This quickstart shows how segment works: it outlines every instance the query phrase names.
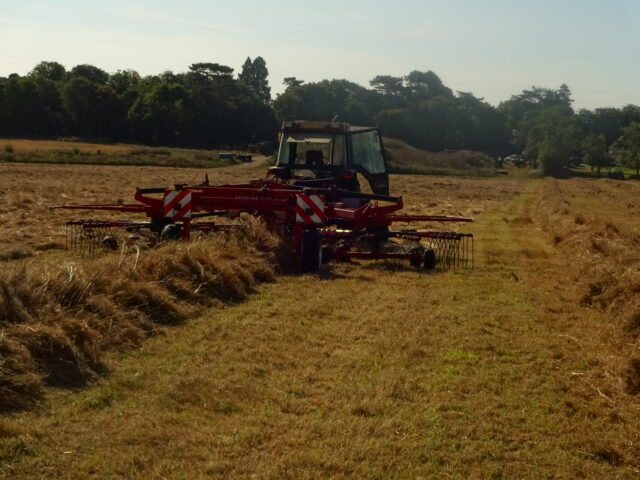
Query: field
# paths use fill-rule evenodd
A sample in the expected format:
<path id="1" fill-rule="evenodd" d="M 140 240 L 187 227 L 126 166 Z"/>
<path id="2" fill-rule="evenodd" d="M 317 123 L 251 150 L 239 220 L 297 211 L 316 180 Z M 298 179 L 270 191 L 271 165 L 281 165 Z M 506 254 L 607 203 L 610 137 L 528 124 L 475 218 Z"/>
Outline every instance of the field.
<path id="1" fill-rule="evenodd" d="M 163 300 L 180 321 L 167 321 L 163 308 L 148 309 L 136 342 L 121 341 L 98 351 L 100 368 L 83 385 L 47 386 L 31 408 L 0 416 L 0 478 L 172 478 L 435 478 L 519 479 L 636 478 L 640 472 L 640 381 L 639 222 L 637 214 L 640 184 L 608 180 L 444 177 L 396 174 L 391 181 L 392 193 L 404 195 L 408 212 L 475 216 L 476 222 L 467 229 L 476 235 L 475 269 L 429 274 L 395 263 L 376 262 L 330 265 L 321 275 L 269 274 L 268 239 L 258 234 L 263 250 L 227 239 L 208 252 L 163 250 L 157 257 L 142 251 L 135 285 L 150 290 L 154 275 L 176 259 L 225 262 L 221 270 L 248 278 L 235 293 L 192 308 L 160 293 L 145 298 Z M 0 277 L 20 284 L 25 273 L 57 268 L 65 275 L 52 276 L 64 287 L 75 271 L 99 269 L 100 277 L 130 277 L 131 262 L 113 259 L 87 264 L 64 250 L 64 220 L 78 217 L 72 212 L 46 209 L 56 203 L 130 201 L 135 187 L 202 181 L 205 170 L 184 168 L 0 164 Z M 254 164 L 207 170 L 212 182 L 242 181 L 262 174 Z M 0 317 L 0 355 L 5 353 L 6 332 L 27 332 L 35 319 L 15 320 Z M 47 299 L 55 326 L 64 329 L 64 314 L 84 315 L 77 303 L 70 307 Z M 0 312 L 9 312 L 6 291 Z M 264 261 L 261 276 L 251 270 Z M 31 294 L 52 288 L 50 281 Z M 11 367 L 3 358 L 0 373 Z"/>
<path id="2" fill-rule="evenodd" d="M 51 140 L 0 139 L 0 162 L 15 163 L 68 164 L 103 165 L 169 166 L 203 168 L 210 168 L 233 165 L 239 161 L 218 158 L 222 150 L 210 150 L 160 147 L 142 147 L 137 145 L 117 144 L 99 144 L 75 141 Z M 223 152 L 246 153 L 227 149 Z"/>
<path id="3" fill-rule="evenodd" d="M 384 138 L 384 144 L 390 171 L 394 173 L 407 174 L 450 175 L 463 176 L 467 175 L 482 176 L 492 176 L 497 174 L 493 159 L 483 153 L 466 150 L 434 152 L 429 152 L 412 146 L 400 140 L 391 138 Z"/>

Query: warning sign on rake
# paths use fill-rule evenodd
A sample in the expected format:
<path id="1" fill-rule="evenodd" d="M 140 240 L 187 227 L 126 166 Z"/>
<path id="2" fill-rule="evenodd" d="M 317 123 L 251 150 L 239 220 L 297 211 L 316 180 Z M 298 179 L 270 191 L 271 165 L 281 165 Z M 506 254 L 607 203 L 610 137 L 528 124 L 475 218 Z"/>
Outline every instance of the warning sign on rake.
<path id="1" fill-rule="evenodd" d="M 163 207 L 163 214 L 164 218 L 168 218 L 174 221 L 191 218 L 192 206 L 192 193 L 188 190 L 168 190 L 164 198 Z"/>
<path id="2" fill-rule="evenodd" d="M 296 222 L 308 224 L 323 225 L 325 221 L 324 203 L 322 199 L 317 195 L 298 194 L 296 206 Z"/>

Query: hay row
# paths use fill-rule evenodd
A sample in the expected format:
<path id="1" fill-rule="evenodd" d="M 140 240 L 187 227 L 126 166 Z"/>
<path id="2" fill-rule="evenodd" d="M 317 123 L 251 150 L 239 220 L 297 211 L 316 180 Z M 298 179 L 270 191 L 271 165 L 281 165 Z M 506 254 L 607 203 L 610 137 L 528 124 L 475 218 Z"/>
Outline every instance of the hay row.
<path id="1" fill-rule="evenodd" d="M 640 357 L 637 352 L 640 345 L 640 255 L 640 236 L 626 224 L 591 214 L 586 210 L 577 208 L 569 202 L 558 181 L 548 181 L 536 209 L 549 214 L 540 217 L 541 226 L 550 236 L 554 244 L 570 262 L 578 289 L 581 293 L 577 300 L 582 307 L 596 309 L 607 314 L 615 328 L 616 334 L 606 340 L 610 345 L 611 353 L 608 366 L 615 374 L 626 393 L 633 395 L 640 394 Z M 583 189 L 599 189 L 598 184 L 582 184 Z M 586 192 L 592 195 L 599 192 Z"/>
<path id="2" fill-rule="evenodd" d="M 247 228 L 188 243 L 172 242 L 156 249 L 122 251 L 92 259 L 80 259 L 65 263 L 31 259 L 15 265 L 8 271 L 0 272 L 0 411 L 7 412 L 35 406 L 43 397 L 43 386 L 79 387 L 107 370 L 101 356 L 107 350 L 128 348 L 138 345 L 161 325 L 177 325 L 215 305 L 243 300 L 258 283 L 273 280 L 275 269 L 274 250 L 278 241 L 256 220 L 246 218 Z"/>

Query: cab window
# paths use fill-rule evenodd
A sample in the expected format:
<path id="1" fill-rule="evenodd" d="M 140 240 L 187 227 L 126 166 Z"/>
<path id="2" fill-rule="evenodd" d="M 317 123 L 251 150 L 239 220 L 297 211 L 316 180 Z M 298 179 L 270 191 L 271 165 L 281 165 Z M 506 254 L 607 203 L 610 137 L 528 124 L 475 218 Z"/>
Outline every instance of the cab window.
<path id="1" fill-rule="evenodd" d="M 340 166 L 344 164 L 345 153 L 344 150 L 344 136 L 338 135 L 293 133 L 283 135 L 278 156 L 277 165 L 288 165 L 295 168 Z"/>
<path id="2" fill-rule="evenodd" d="M 385 173 L 385 165 L 381 146 L 378 132 L 374 130 L 360 133 L 353 133 L 351 138 L 353 158 L 354 165 L 359 166 L 369 174 Z"/>

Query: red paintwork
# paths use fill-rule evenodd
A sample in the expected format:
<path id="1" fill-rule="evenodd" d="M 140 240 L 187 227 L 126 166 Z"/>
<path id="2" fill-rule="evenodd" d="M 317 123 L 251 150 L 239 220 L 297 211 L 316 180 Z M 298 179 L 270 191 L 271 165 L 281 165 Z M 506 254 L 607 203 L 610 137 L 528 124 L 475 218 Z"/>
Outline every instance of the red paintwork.
<path id="1" fill-rule="evenodd" d="M 319 229 L 322 237 L 327 243 L 340 239 L 359 238 L 368 234 L 364 230 L 389 227 L 395 222 L 472 222 L 472 218 L 428 215 L 404 215 L 396 213 L 403 208 L 402 198 L 381 205 L 377 202 L 363 203 L 358 207 L 347 206 L 343 200 L 327 202 L 327 190 L 299 187 L 270 180 L 262 180 L 244 184 L 220 185 L 213 186 L 203 185 L 198 186 L 176 185 L 176 189 L 183 190 L 187 189 L 191 192 L 192 214 L 225 211 L 227 216 L 233 217 L 244 211 L 262 216 L 268 224 L 282 234 L 294 236 L 294 253 L 300 253 L 302 233 L 307 228 L 316 228 L 296 221 L 296 208 L 297 196 L 303 193 L 317 195 L 325 202 L 324 217 L 326 226 Z M 135 195 L 138 204 L 118 205 L 67 205 L 53 208 L 102 210 L 144 214 L 150 219 L 163 219 L 163 197 L 151 197 L 138 188 Z M 411 254 L 374 252 L 353 252 L 337 246 L 332 253 L 339 258 L 407 258 Z M 421 238 L 456 239 L 469 235 L 453 232 L 391 232 L 394 237 L 416 237 Z M 190 230 L 215 230 L 213 222 L 195 222 L 189 219 L 181 219 L 183 238 L 188 239 Z M 112 223 L 125 224 L 126 220 Z M 158 194 L 162 189 L 155 189 Z M 165 195 L 171 190 L 165 190 Z"/>

